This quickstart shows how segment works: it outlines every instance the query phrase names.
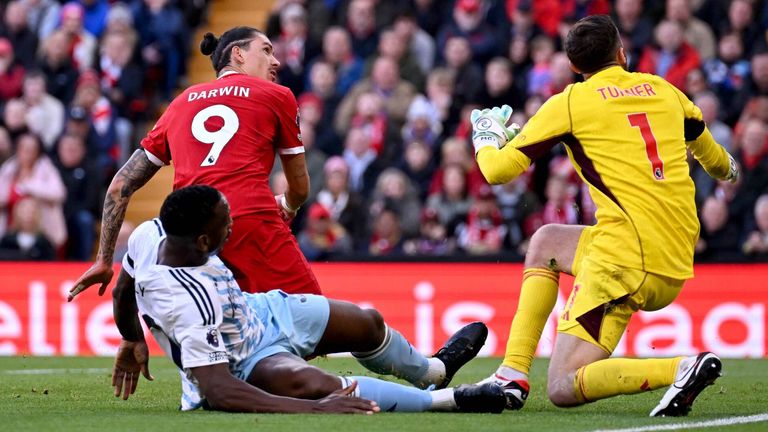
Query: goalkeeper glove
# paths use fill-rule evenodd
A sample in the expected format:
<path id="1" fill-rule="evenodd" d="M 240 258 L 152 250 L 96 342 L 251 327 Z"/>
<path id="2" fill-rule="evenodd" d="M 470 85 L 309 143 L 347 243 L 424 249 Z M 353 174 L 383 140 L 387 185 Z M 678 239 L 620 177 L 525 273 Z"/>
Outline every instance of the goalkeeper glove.
<path id="1" fill-rule="evenodd" d="M 514 123 L 508 127 L 506 125 L 510 118 L 513 111 L 507 104 L 500 107 L 495 107 L 491 109 L 472 110 L 470 119 L 473 127 L 472 140 L 476 156 L 481 148 L 490 146 L 498 149 L 502 148 L 520 132 L 520 126 Z"/>
<path id="2" fill-rule="evenodd" d="M 732 155 L 729 154 L 729 170 L 728 174 L 725 179 L 726 180 L 732 183 L 736 183 L 738 181 L 739 173 L 739 167 L 737 163 L 734 159 Z"/>

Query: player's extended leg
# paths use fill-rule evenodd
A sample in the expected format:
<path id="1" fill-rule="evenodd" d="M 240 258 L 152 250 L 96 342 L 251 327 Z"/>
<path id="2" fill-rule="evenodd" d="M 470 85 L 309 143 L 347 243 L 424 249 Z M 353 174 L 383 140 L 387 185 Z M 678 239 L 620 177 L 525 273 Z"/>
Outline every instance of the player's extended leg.
<path id="1" fill-rule="evenodd" d="M 359 383 L 354 395 L 376 401 L 383 411 L 408 412 L 439 411 L 486 412 L 502 412 L 506 399 L 500 386 L 489 384 L 482 386 L 465 386 L 434 391 L 422 390 L 400 384 L 363 376 L 339 377 L 309 364 L 301 358 L 289 353 L 279 353 L 260 360 L 254 367 L 248 379 L 249 383 L 273 394 L 306 399 L 319 399 L 351 383 L 351 379 Z"/>
<path id="2" fill-rule="evenodd" d="M 656 310 L 664 307 L 675 299 L 684 282 L 635 270 L 612 267 L 603 263 L 597 264 L 588 258 L 585 262 L 585 270 L 577 279 L 577 284 L 583 282 L 580 292 L 575 287 L 568 305 L 558 325 L 558 334 L 548 373 L 548 397 L 557 406 L 572 406 L 618 395 L 630 394 L 657 389 L 674 384 L 651 415 L 686 415 L 698 393 L 720 375 L 720 360 L 710 353 L 703 353 L 698 356 L 686 358 L 638 359 L 608 358 L 623 334 L 632 314 L 639 309 Z M 606 304 L 588 300 L 602 297 L 616 299 Z M 589 277 L 593 275 L 610 274 L 609 284 L 601 284 L 605 277 Z M 621 290 L 634 294 L 619 296 Z"/>
<path id="3" fill-rule="evenodd" d="M 433 384 L 440 388 L 445 387 L 459 368 L 476 356 L 485 341 L 487 329 L 483 323 L 473 323 L 466 326 L 454 335 L 434 357 L 428 358 L 419 353 L 399 332 L 386 325 L 380 313 L 372 309 L 363 309 L 349 302 L 329 300 L 330 311 L 327 325 L 324 333 L 313 354 L 320 355 L 339 352 L 352 352 L 358 361 L 371 371 L 382 374 L 389 374 L 404 379 L 422 389 Z"/>
<path id="4" fill-rule="evenodd" d="M 493 375 L 484 381 L 495 382 L 506 387 L 509 401 L 508 409 L 519 409 L 523 406 L 529 390 L 527 379 L 536 348 L 547 320 L 555 305 L 557 298 L 560 271 L 573 275 L 572 267 L 581 243 L 587 243 L 590 238 L 582 239 L 582 233 L 589 233 L 585 226 L 550 224 L 542 227 L 532 236 L 525 260 L 525 267 L 518 306 L 511 326 L 504 359 L 501 365 Z"/>

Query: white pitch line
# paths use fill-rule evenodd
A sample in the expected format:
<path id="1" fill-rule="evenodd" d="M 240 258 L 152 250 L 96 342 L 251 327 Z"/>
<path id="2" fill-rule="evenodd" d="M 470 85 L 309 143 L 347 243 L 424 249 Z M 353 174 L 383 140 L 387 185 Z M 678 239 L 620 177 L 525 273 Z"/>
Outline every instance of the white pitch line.
<path id="1" fill-rule="evenodd" d="M 689 423 L 681 423 L 658 425 L 620 429 L 611 429 L 597 430 L 594 432 L 643 432 L 686 429 L 695 428 L 704 428 L 763 422 L 768 421 L 768 413 L 756 414 L 757 415 L 723 418 L 714 420 Z"/>
<path id="2" fill-rule="evenodd" d="M 67 368 L 65 369 L 32 369 L 10 370 L 0 371 L 4 374 L 11 375 L 43 375 L 65 373 L 104 373 L 112 371 L 106 368 Z"/>

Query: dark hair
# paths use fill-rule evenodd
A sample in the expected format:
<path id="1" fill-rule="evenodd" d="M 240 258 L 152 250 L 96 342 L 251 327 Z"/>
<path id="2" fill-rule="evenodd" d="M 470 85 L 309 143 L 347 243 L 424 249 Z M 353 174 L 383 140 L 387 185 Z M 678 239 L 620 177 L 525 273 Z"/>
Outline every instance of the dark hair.
<path id="1" fill-rule="evenodd" d="M 254 37 L 254 34 L 262 34 L 262 32 L 256 28 L 245 26 L 238 26 L 224 32 L 220 38 L 216 38 L 214 34 L 210 32 L 206 32 L 200 44 L 200 50 L 202 54 L 211 57 L 213 67 L 217 74 L 226 66 L 230 63 L 231 49 L 236 46 L 242 47 L 249 43 Z"/>
<path id="2" fill-rule="evenodd" d="M 616 61 L 616 54 L 620 46 L 620 40 L 618 30 L 608 15 L 593 15 L 581 19 L 570 29 L 565 42 L 565 51 L 572 64 L 583 73 L 591 73 L 610 65 Z"/>
<path id="3" fill-rule="evenodd" d="M 221 193 L 213 187 L 205 185 L 193 185 L 176 190 L 167 197 L 163 203 L 160 212 L 160 219 L 165 230 L 170 235 L 191 238 L 202 234 L 206 226 L 213 219 L 216 207 L 222 198 Z"/>

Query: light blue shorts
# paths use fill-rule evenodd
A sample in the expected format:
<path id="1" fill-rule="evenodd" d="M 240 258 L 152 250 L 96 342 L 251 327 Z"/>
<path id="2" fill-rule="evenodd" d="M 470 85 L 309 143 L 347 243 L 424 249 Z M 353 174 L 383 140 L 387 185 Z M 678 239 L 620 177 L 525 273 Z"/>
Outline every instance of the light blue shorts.
<path id="1" fill-rule="evenodd" d="M 313 354 L 326 329 L 329 317 L 330 309 L 328 299 L 322 296 L 309 294 L 288 294 L 280 290 L 275 290 L 262 294 L 251 294 L 245 293 L 246 302 L 264 325 L 265 330 L 262 339 L 254 353 L 248 357 L 245 377 L 249 376 L 251 371 L 258 361 L 278 353 L 284 352 L 291 353 L 303 358 Z"/>

